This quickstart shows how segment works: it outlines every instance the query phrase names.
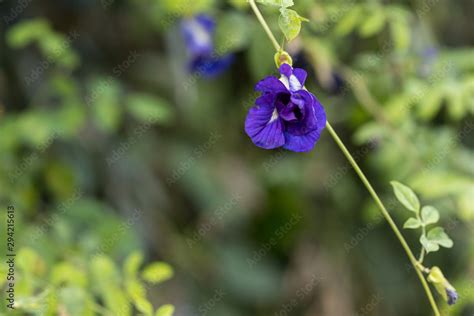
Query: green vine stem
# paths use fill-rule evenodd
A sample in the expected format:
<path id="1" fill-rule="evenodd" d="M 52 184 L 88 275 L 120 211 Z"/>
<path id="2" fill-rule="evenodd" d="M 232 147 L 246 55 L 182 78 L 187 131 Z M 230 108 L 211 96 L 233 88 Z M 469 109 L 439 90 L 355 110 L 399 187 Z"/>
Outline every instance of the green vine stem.
<path id="1" fill-rule="evenodd" d="M 423 245 L 421 248 L 421 249 L 418 261 L 421 265 L 423 263 L 425 254 L 425 249 Z M 426 227 L 423 222 L 421 227 L 422 229 L 422 235 L 425 236 L 426 234 Z M 422 221 L 420 216 L 417 212 L 416 217 L 422 224 Z"/>
<path id="2" fill-rule="evenodd" d="M 405 251 L 419 278 L 425 291 L 435 315 L 435 316 L 439 316 L 441 315 L 438 308 L 429 286 L 422 273 L 423 268 L 419 261 L 418 262 L 410 248 L 397 226 L 376 192 L 344 144 L 330 124 L 329 122 L 326 122 L 326 128 L 353 168 L 377 205 L 398 239 Z M 282 51 L 281 45 L 279 45 L 265 20 L 257 6 L 254 0 L 248 0 L 251 7 L 260 23 L 270 39 L 277 52 Z"/>
<path id="3" fill-rule="evenodd" d="M 424 288 L 433 310 L 436 316 L 440 315 L 439 311 L 429 286 L 420 269 L 422 269 L 421 264 L 416 259 L 402 234 L 401 233 L 396 224 L 387 210 L 376 192 L 352 156 L 330 124 L 327 121 L 326 127 L 333 138 L 349 162 L 352 166 L 367 189 L 383 215 L 399 240 L 415 270 Z"/>
<path id="4" fill-rule="evenodd" d="M 282 50 L 281 47 L 277 41 L 271 30 L 265 20 L 257 6 L 254 0 L 249 0 L 250 5 L 260 23 L 271 41 L 274 47 L 277 52 Z"/>

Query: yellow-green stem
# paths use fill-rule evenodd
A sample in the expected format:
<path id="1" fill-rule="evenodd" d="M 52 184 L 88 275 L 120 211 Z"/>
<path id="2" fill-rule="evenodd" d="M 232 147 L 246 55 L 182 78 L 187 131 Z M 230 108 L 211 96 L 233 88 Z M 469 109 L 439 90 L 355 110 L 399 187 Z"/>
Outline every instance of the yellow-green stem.
<path id="1" fill-rule="evenodd" d="M 250 5 L 256 16 L 272 43 L 276 51 L 281 51 L 281 47 L 277 41 L 271 30 L 265 20 L 257 6 L 254 0 L 249 0 Z"/>
<path id="2" fill-rule="evenodd" d="M 435 315 L 435 316 L 439 316 L 441 315 L 428 284 L 421 271 L 419 266 L 420 264 L 416 259 L 406 241 L 389 213 L 374 189 L 342 141 L 332 127 L 329 122 L 326 122 L 326 127 L 330 134 L 345 156 L 355 171 L 370 194 L 399 240 L 416 272 L 425 291 Z M 250 5 L 260 23 L 270 39 L 277 52 L 282 50 L 270 29 L 258 8 L 256 5 L 255 0 L 249 0 Z"/>
<path id="3" fill-rule="evenodd" d="M 440 315 L 438 308 L 427 282 L 420 270 L 419 263 L 416 259 L 406 241 L 394 221 L 370 183 L 346 147 L 332 127 L 329 122 L 326 122 L 326 127 L 337 144 L 367 189 L 383 215 L 399 240 L 415 270 L 424 288 L 433 310 L 436 316 Z"/>

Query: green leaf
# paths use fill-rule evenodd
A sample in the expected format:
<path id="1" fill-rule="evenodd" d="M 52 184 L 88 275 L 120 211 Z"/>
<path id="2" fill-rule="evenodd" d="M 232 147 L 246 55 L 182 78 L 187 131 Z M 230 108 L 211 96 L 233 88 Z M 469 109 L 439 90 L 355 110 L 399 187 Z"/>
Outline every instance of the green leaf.
<path id="1" fill-rule="evenodd" d="M 353 137 L 356 143 L 361 145 L 368 142 L 373 142 L 374 140 L 382 138 L 383 136 L 387 134 L 386 128 L 387 127 L 382 124 L 381 124 L 374 122 L 369 122 L 359 127 L 359 128 L 355 133 Z"/>
<path id="2" fill-rule="evenodd" d="M 335 29 L 335 33 L 340 36 L 344 36 L 347 35 L 354 30 L 363 16 L 361 8 L 362 7 L 356 6 L 347 13 L 338 23 Z"/>
<path id="3" fill-rule="evenodd" d="M 420 242 L 428 254 L 430 252 L 435 252 L 439 250 L 439 245 L 435 242 L 431 241 L 428 239 L 427 239 L 426 235 L 423 234 L 420 238 Z"/>
<path id="4" fill-rule="evenodd" d="M 394 21 L 390 24 L 391 30 L 392 35 L 395 46 L 398 50 L 406 50 L 408 47 L 410 43 L 410 29 L 409 29 L 407 21 L 399 19 Z"/>
<path id="5" fill-rule="evenodd" d="M 152 305 L 146 298 L 142 297 L 137 297 L 135 298 L 134 299 L 134 304 L 138 311 L 139 311 L 145 315 L 148 316 L 152 316 L 153 314 L 153 307 Z"/>
<path id="6" fill-rule="evenodd" d="M 469 108 L 464 106 L 462 90 L 458 87 L 454 85 L 450 85 L 448 90 L 447 97 L 447 106 L 448 112 L 452 119 L 456 120 L 460 120 L 463 116 L 465 111 Z"/>
<path id="7" fill-rule="evenodd" d="M 290 9 L 282 8 L 280 10 L 280 14 L 278 22 L 280 28 L 286 37 L 287 41 L 293 40 L 299 33 L 301 29 L 301 21 L 309 21 L 301 16 L 295 11 Z"/>
<path id="8" fill-rule="evenodd" d="M 165 304 L 158 308 L 158 309 L 156 312 L 155 316 L 171 316 L 174 314 L 174 310 L 175 310 L 174 306 L 170 304 Z"/>
<path id="9" fill-rule="evenodd" d="M 52 270 L 50 277 L 51 283 L 58 286 L 62 284 L 74 285 L 82 288 L 86 287 L 88 282 L 86 273 L 82 270 L 75 266 L 67 262 L 62 262 L 55 265 Z"/>
<path id="10" fill-rule="evenodd" d="M 42 111 L 29 110 L 31 111 L 25 111 L 25 113 L 20 116 L 17 121 L 16 132 L 22 139 L 25 143 L 38 147 L 42 146 L 48 142 L 54 134 L 55 123 L 50 113 Z"/>
<path id="11" fill-rule="evenodd" d="M 114 132 L 119 126 L 122 115 L 123 109 L 120 102 L 120 85 L 118 81 L 113 79 L 100 78 L 91 80 L 89 84 L 90 86 L 90 106 L 94 116 L 93 118 L 97 125 L 102 131 L 109 132 Z"/>
<path id="12" fill-rule="evenodd" d="M 248 15 L 241 13 L 230 13 L 221 17 L 217 22 L 217 28 L 214 40 L 216 54 L 221 56 L 227 53 L 241 49 L 247 46 L 249 42 L 251 34 L 251 23 Z"/>
<path id="13" fill-rule="evenodd" d="M 39 275 L 43 273 L 45 269 L 45 263 L 40 255 L 33 249 L 29 247 L 22 247 L 19 251 L 17 255 L 16 262 L 17 268 L 22 272 L 26 274 L 33 274 L 31 275 L 37 274 Z"/>
<path id="14" fill-rule="evenodd" d="M 419 201 L 416 195 L 413 191 L 412 189 L 407 186 L 396 181 L 391 181 L 391 183 L 393 187 L 395 195 L 400 202 L 409 210 L 414 212 L 418 214 L 419 213 L 420 205 Z"/>
<path id="15" fill-rule="evenodd" d="M 442 227 L 436 227 L 432 229 L 427 233 L 427 239 L 432 242 L 434 242 L 441 246 L 446 248 L 450 248 L 453 246 L 453 242 L 448 235 L 447 235 Z"/>
<path id="16" fill-rule="evenodd" d="M 149 282 L 154 283 L 158 283 L 163 282 L 169 279 L 173 276 L 173 271 L 172 267 L 168 264 L 163 262 L 155 262 L 145 267 L 142 273 L 142 275 L 143 279 Z"/>
<path id="17" fill-rule="evenodd" d="M 13 48 L 20 48 L 25 46 L 42 36 L 48 36 L 51 32 L 50 24 L 46 19 L 40 18 L 25 20 L 12 26 L 8 31 L 6 37 L 8 45 Z"/>
<path id="18" fill-rule="evenodd" d="M 161 0 L 158 2 L 153 2 L 153 4 L 158 4 L 158 8 L 169 14 L 170 14 L 176 18 L 182 16 L 192 16 L 203 12 L 207 12 L 213 8 L 213 0 L 195 0 L 191 1 L 187 0 Z M 153 8 L 153 5 L 149 6 Z M 153 13 L 155 11 L 150 11 Z"/>
<path id="19" fill-rule="evenodd" d="M 360 35 L 363 37 L 369 37 L 375 34 L 380 32 L 383 28 L 385 24 L 386 18 L 384 11 L 380 8 L 378 8 L 363 22 L 359 29 Z"/>
<path id="20" fill-rule="evenodd" d="M 422 223 L 416 218 L 409 218 L 404 224 L 403 228 L 408 229 L 415 229 L 421 227 Z"/>
<path id="21" fill-rule="evenodd" d="M 136 278 L 137 273 L 140 267 L 143 262 L 143 255 L 140 251 L 136 251 L 134 252 L 128 256 L 124 264 L 124 270 L 126 275 L 131 278 Z"/>
<path id="22" fill-rule="evenodd" d="M 139 281 L 135 279 L 128 279 L 125 284 L 126 290 L 129 296 L 134 300 L 137 298 L 145 298 L 146 294 L 146 291 L 144 285 Z"/>
<path id="23" fill-rule="evenodd" d="M 425 120 L 429 120 L 433 118 L 439 111 L 442 105 L 445 93 L 443 88 L 438 85 L 426 89 L 423 99 L 420 102 L 417 109 L 417 113 L 421 119 Z"/>
<path id="24" fill-rule="evenodd" d="M 172 112 L 170 107 L 168 103 L 164 100 L 160 98 L 156 97 L 152 95 L 141 93 L 131 94 L 128 98 L 128 109 L 133 116 L 138 119 L 145 122 L 152 123 L 152 122 L 165 123 L 169 121 L 172 117 Z"/>
<path id="25" fill-rule="evenodd" d="M 91 278 L 97 286 L 97 293 L 102 299 L 106 307 L 111 310 L 113 315 L 130 315 L 131 309 L 126 295 L 120 286 L 121 282 L 121 278 L 114 262 L 107 255 L 96 255 L 91 261 Z"/>
<path id="26" fill-rule="evenodd" d="M 293 6 L 294 4 L 293 0 L 257 0 L 257 2 L 262 4 L 265 5 L 269 5 L 281 7 L 285 8 L 288 7 Z"/>
<path id="27" fill-rule="evenodd" d="M 151 303 L 147 300 L 146 295 L 146 291 L 144 285 L 140 282 L 135 279 L 131 279 L 126 282 L 126 290 L 132 301 L 137 310 L 144 314 L 149 316 L 153 315 L 153 307 Z"/>
<path id="28" fill-rule="evenodd" d="M 445 232 L 442 227 L 435 227 L 428 232 L 427 235 L 421 235 L 420 241 L 423 246 L 427 252 L 433 252 L 438 251 L 440 246 L 447 248 L 451 248 L 453 246 L 453 242 Z"/>
<path id="29" fill-rule="evenodd" d="M 61 287 L 56 294 L 59 296 L 59 300 L 64 310 L 64 314 L 69 315 L 83 315 L 85 316 L 90 315 L 94 315 L 92 299 L 89 294 L 85 289 L 76 287 Z"/>
<path id="30" fill-rule="evenodd" d="M 438 222 L 439 218 L 440 218 L 438 210 L 437 210 L 432 206 L 424 206 L 421 211 L 421 218 L 424 225 L 427 225 L 432 224 Z"/>

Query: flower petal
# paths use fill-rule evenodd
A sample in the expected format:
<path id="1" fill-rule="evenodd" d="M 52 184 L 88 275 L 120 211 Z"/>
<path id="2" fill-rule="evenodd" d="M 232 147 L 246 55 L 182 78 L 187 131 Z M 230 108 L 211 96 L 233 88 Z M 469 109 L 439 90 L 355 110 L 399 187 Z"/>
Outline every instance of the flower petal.
<path id="1" fill-rule="evenodd" d="M 212 24 L 213 23 L 210 17 L 198 16 L 190 19 L 186 19 L 181 22 L 181 31 L 183 35 L 185 42 L 187 48 L 190 54 L 194 56 L 196 55 L 211 54 L 214 48 L 212 38 L 214 27 Z"/>
<path id="2" fill-rule="evenodd" d="M 458 295 L 454 288 L 447 288 L 446 291 L 447 296 L 448 300 L 447 301 L 448 305 L 454 305 L 458 299 Z"/>
<path id="3" fill-rule="evenodd" d="M 279 80 L 284 84 L 287 89 L 293 92 L 295 92 L 302 89 L 303 88 L 303 84 L 299 79 L 299 78 L 294 75 L 294 71 L 292 67 L 288 64 L 287 65 L 286 63 L 281 65 L 279 70 L 280 70 L 281 77 Z M 300 76 L 301 75 L 301 71 L 299 71 Z"/>
<path id="4" fill-rule="evenodd" d="M 300 133 L 306 129 L 304 125 L 297 126 L 299 125 L 292 123 L 287 123 L 286 127 L 285 136 L 285 144 L 283 147 L 286 149 L 297 152 L 306 152 L 311 150 L 319 139 L 322 131 L 325 127 L 326 123 L 326 115 L 324 109 L 318 100 L 313 96 L 311 97 L 314 98 L 313 108 L 315 117 L 315 124 L 314 129 L 306 133 L 302 134 Z"/>
<path id="5" fill-rule="evenodd" d="M 304 135 L 293 135 L 285 131 L 285 143 L 283 147 L 288 150 L 296 152 L 307 152 L 313 149 L 315 145 L 315 143 L 319 140 L 321 131 L 316 129 Z"/>
<path id="6" fill-rule="evenodd" d="M 270 94 L 267 94 L 260 97 L 256 100 L 256 105 L 250 109 L 245 122 L 245 130 L 247 134 L 258 147 L 269 149 L 280 147 L 285 143 L 285 138 L 283 134 L 283 127 L 281 119 L 278 116 L 276 109 L 273 104 L 274 102 L 274 95 Z"/>
<path id="7" fill-rule="evenodd" d="M 206 77 L 212 77 L 217 75 L 221 73 L 227 69 L 231 65 L 234 60 L 234 54 L 227 54 L 229 55 L 219 56 L 207 55 L 197 56 L 191 60 L 189 67 L 191 72 L 198 73 Z"/>
<path id="8" fill-rule="evenodd" d="M 307 73 L 304 69 L 298 68 L 294 68 L 293 70 L 293 74 L 298 80 L 301 84 L 303 86 L 304 86 L 306 78 L 307 78 Z"/>
<path id="9" fill-rule="evenodd" d="M 296 122 L 291 122 L 287 124 L 287 131 L 294 135 L 303 135 L 315 129 L 319 123 L 317 116 L 317 111 L 324 111 L 321 105 L 314 95 L 309 92 L 305 90 L 301 90 L 292 94 L 292 103 L 297 104 L 300 108 L 304 116 L 303 120 Z M 325 118 L 323 123 L 325 124 Z"/>
<path id="10" fill-rule="evenodd" d="M 288 78 L 290 77 L 293 71 L 292 67 L 288 64 L 284 63 L 282 64 L 281 65 L 279 69 L 280 73 L 280 74 L 286 76 Z"/>
<path id="11" fill-rule="evenodd" d="M 260 91 L 264 93 L 270 93 L 268 92 L 274 93 L 283 92 L 287 91 L 287 90 L 284 84 L 274 76 L 269 76 L 265 78 L 258 82 L 255 88 L 256 91 Z"/>
<path id="12" fill-rule="evenodd" d="M 212 17 L 204 14 L 197 14 L 199 15 L 195 16 L 195 20 L 205 28 L 209 33 L 213 33 L 215 29 L 216 23 Z"/>

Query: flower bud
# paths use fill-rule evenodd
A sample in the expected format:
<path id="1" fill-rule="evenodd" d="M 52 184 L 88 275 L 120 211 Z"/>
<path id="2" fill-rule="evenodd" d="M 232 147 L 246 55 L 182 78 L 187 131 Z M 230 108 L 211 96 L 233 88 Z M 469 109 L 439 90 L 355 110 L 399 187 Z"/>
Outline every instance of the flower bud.
<path id="1" fill-rule="evenodd" d="M 448 281 L 444 276 L 442 272 L 438 266 L 432 267 L 428 276 L 428 280 L 433 284 L 438 292 L 445 300 L 449 305 L 455 304 L 458 298 L 458 295 L 455 289 Z"/>
<path id="2" fill-rule="evenodd" d="M 281 68 L 279 67 L 283 64 L 287 64 L 291 66 L 292 66 L 292 60 L 291 56 L 285 51 L 281 50 L 276 53 L 275 52 L 274 58 L 277 68 Z"/>

